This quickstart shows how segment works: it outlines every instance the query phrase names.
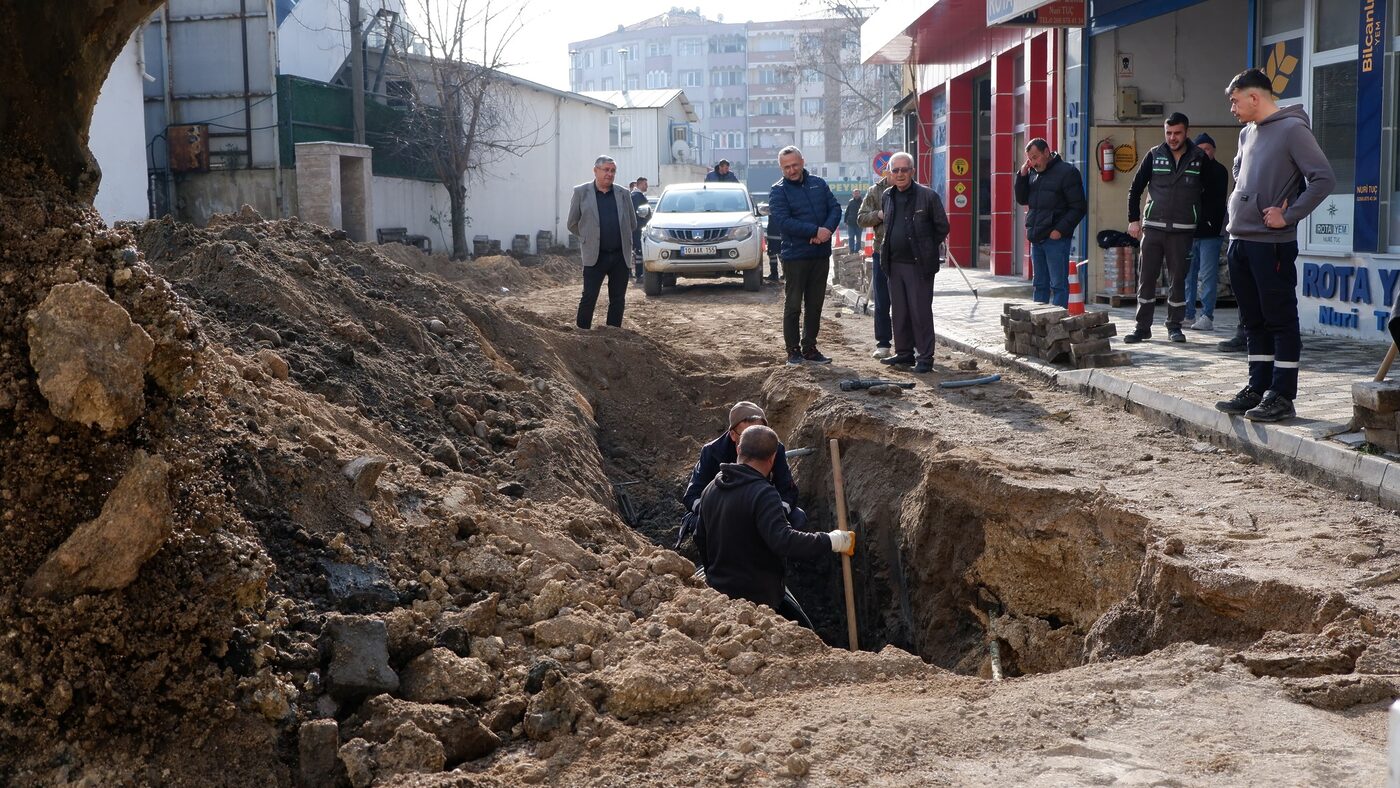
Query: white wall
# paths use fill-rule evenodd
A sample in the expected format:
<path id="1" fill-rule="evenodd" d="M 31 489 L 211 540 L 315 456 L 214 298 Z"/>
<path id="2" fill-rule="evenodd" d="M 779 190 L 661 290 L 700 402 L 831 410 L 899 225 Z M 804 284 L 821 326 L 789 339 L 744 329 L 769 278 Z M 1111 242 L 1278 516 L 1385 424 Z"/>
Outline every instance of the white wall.
<path id="1" fill-rule="evenodd" d="M 617 162 L 617 180 L 625 185 L 639 177 L 647 177 L 651 188 L 658 187 L 658 134 L 656 129 L 658 122 L 658 110 L 654 108 L 618 108 L 615 113 L 631 120 L 631 145 L 627 147 L 610 147 L 598 152 L 612 156 Z M 670 156 L 668 147 L 665 155 L 668 161 Z"/>
<path id="2" fill-rule="evenodd" d="M 1116 93 L 1118 86 L 1138 86 L 1141 101 L 1165 103 L 1165 113 L 1184 112 L 1195 126 L 1226 126 L 1237 125 L 1229 112 L 1223 89 L 1230 79 L 1244 69 L 1247 49 L 1245 38 L 1248 4 L 1237 0 L 1212 0 L 1094 37 L 1092 41 L 1093 124 L 1115 124 Z M 1117 78 L 1117 53 L 1130 53 L 1133 59 L 1133 76 Z"/>
<path id="3" fill-rule="evenodd" d="M 591 180 L 594 159 L 608 148 L 608 107 L 523 86 L 516 86 L 522 116 L 521 127 L 529 130 L 535 144 L 521 156 L 509 156 L 491 165 L 485 174 L 469 183 L 467 211 L 471 221 L 467 229 L 468 239 L 480 233 L 501 241 L 507 249 L 514 234 L 528 234 L 533 249 L 536 234 L 541 229 L 552 230 L 557 243 L 567 242 L 566 222 L 572 187 Z"/>
<path id="4" fill-rule="evenodd" d="M 142 112 L 142 81 L 137 65 L 136 35 L 132 36 L 112 66 L 95 106 L 89 136 L 89 146 L 101 170 L 102 176 L 94 203 L 96 208 L 108 224 L 123 220 L 146 219 L 148 214 L 145 133 Z"/>
<path id="5" fill-rule="evenodd" d="M 349 40 L 347 6 L 346 0 L 301 0 L 278 28 L 279 73 L 299 76 L 324 82 L 330 82 L 349 55 Z M 403 12 L 403 0 L 361 0 L 361 16 L 366 25 L 379 8 Z M 381 26 L 374 31 L 376 37 L 383 32 Z M 404 23 L 408 22 L 406 16 L 400 16 Z"/>
<path id="6" fill-rule="evenodd" d="M 450 252 L 451 246 L 450 206 L 446 189 L 439 184 L 416 180 L 375 176 L 373 180 L 373 228 L 406 227 L 410 234 L 423 235 L 431 239 L 434 251 Z M 435 214 L 441 218 L 441 228 L 433 225 L 432 219 Z M 470 225 L 467 234 L 469 240 L 473 233 Z"/>

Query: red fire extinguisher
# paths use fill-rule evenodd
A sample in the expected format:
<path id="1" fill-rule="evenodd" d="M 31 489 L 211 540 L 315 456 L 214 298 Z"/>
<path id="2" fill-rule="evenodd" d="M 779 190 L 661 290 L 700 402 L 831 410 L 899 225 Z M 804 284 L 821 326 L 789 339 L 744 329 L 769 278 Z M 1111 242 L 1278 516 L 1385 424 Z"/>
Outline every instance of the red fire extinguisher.
<path id="1" fill-rule="evenodd" d="M 1114 179 L 1115 166 L 1114 159 L 1114 147 L 1109 138 L 1105 138 L 1100 144 L 1098 149 L 1099 151 L 1101 180 L 1108 183 Z"/>

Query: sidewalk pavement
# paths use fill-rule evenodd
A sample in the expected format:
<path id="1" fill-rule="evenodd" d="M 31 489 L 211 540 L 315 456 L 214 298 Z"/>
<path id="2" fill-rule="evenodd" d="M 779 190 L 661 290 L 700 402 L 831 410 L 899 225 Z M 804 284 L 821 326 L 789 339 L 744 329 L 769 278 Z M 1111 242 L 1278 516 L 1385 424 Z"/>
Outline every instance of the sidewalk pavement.
<path id="1" fill-rule="evenodd" d="M 1232 336 L 1238 320 L 1235 308 L 1216 310 L 1214 332 L 1183 330 L 1188 340 L 1183 344 L 1168 342 L 1164 325 L 1166 305 L 1158 301 L 1151 339 L 1135 346 L 1124 343 L 1121 337 L 1134 330 L 1135 303 L 1115 309 L 1105 304 L 1086 303 L 1086 310 L 1109 312 L 1118 329 L 1112 349 L 1131 351 L 1134 366 L 1081 370 L 1008 353 L 1000 320 L 1005 302 L 1031 303 L 1030 283 L 1017 277 L 993 276 L 984 271 L 963 269 L 980 298 L 975 298 L 958 272 L 946 264 L 937 278 L 933 303 L 939 343 L 1037 375 L 1054 383 L 1125 405 L 1129 410 L 1214 443 L 1242 451 L 1310 481 L 1322 483 L 1400 510 L 1400 456 L 1364 453 L 1361 435 L 1342 432 L 1352 415 L 1351 383 L 1372 380 L 1388 347 L 1344 338 L 1304 334 L 1296 410 L 1299 417 L 1280 424 L 1261 424 L 1215 411 L 1214 402 L 1232 397 L 1247 381 L 1246 354 L 1219 352 L 1215 344 Z M 838 287 L 836 291 L 849 305 L 856 304 L 854 291 Z"/>

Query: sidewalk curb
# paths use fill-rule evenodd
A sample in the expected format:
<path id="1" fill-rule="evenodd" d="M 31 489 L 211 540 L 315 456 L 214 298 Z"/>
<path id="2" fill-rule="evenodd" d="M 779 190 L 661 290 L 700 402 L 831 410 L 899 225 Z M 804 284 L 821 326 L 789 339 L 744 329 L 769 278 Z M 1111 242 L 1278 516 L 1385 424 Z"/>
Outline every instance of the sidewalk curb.
<path id="1" fill-rule="evenodd" d="M 1400 509 L 1400 464 L 1313 437 L 1286 426 L 1255 423 L 1112 374 L 1108 369 L 1065 369 L 1037 360 L 1010 354 L 1001 347 L 978 343 L 942 326 L 937 327 L 937 343 L 1044 379 L 1053 385 L 1083 393 L 1099 400 L 1123 406 L 1127 411 L 1191 437 L 1241 452 L 1308 482 L 1320 484 L 1392 509 Z M 849 288 L 834 288 L 838 296 L 850 306 Z"/>

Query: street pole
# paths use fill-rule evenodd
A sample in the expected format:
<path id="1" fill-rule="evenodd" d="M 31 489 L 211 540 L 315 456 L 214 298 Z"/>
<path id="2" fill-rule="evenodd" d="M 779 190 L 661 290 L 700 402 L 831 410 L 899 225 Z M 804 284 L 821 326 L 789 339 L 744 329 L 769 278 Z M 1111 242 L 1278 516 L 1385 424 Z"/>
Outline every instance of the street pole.
<path id="1" fill-rule="evenodd" d="M 363 48 L 363 27 L 360 12 L 359 0 L 348 0 L 349 5 L 348 12 L 350 33 L 351 59 L 351 74 L 353 141 L 357 144 L 365 145 L 364 71 Z"/>

